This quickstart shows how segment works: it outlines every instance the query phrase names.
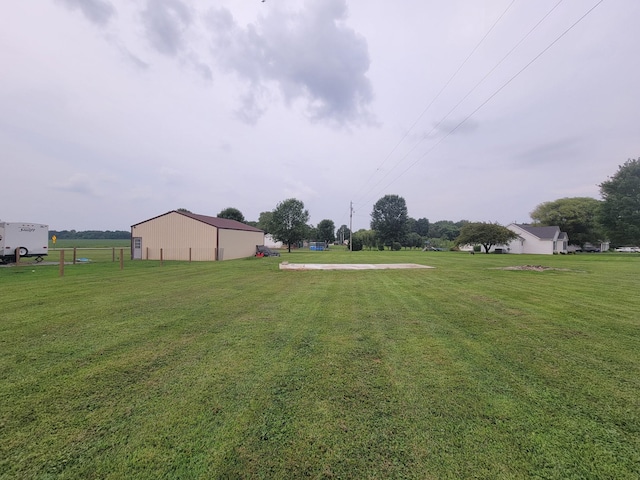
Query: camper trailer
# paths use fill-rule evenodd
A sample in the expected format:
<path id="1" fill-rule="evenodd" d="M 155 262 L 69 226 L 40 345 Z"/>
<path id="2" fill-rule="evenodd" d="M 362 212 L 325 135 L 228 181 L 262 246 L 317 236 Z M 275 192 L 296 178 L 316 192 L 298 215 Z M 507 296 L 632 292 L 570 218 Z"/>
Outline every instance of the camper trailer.
<path id="1" fill-rule="evenodd" d="M 43 256 L 48 255 L 48 225 L 12 222 L 0 222 L 0 262 L 5 263 L 15 262 L 18 254 L 21 257 L 36 257 L 36 261 L 41 261 Z"/>

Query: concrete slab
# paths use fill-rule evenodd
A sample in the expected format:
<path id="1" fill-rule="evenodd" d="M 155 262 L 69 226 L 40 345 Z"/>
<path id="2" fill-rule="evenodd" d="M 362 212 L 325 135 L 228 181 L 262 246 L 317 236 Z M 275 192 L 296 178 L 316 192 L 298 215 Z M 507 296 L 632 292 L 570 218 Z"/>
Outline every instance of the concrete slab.
<path id="1" fill-rule="evenodd" d="M 279 270 L 371 270 L 394 269 L 430 269 L 435 267 L 417 264 L 400 263 L 396 264 L 294 264 L 286 262 L 282 262 L 279 266 Z"/>

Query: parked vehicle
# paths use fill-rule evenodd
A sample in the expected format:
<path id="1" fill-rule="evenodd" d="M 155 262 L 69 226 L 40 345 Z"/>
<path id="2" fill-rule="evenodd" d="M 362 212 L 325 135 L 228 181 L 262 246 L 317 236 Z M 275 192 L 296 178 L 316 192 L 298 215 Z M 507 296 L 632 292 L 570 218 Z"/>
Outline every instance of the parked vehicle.
<path id="1" fill-rule="evenodd" d="M 15 262 L 18 254 L 21 257 L 36 257 L 36 261 L 42 261 L 42 257 L 48 255 L 48 225 L 10 222 L 0 222 L 0 262 L 5 263 Z"/>
<path id="2" fill-rule="evenodd" d="M 619 247 L 614 250 L 617 252 L 636 253 L 640 253 L 640 247 L 626 246 L 622 247 Z"/>

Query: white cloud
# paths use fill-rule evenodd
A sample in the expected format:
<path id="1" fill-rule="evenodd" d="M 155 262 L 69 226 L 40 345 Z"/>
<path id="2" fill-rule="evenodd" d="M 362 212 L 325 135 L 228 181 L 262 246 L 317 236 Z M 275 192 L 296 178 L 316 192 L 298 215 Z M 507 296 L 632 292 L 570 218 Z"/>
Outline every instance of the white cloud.
<path id="1" fill-rule="evenodd" d="M 247 82 L 249 91 L 243 96 L 244 120 L 253 123 L 263 114 L 266 108 L 262 100 L 265 95 L 260 90 L 274 84 L 289 106 L 299 101 L 303 102 L 306 113 L 310 119 L 341 125 L 371 121 L 370 105 L 373 99 L 373 89 L 370 81 L 366 76 L 370 62 L 366 39 L 345 24 L 347 9 L 345 0 L 331 0 L 322 2 L 308 2 L 299 10 L 291 13 L 276 8 L 243 29 L 235 20 L 228 9 L 210 10 L 207 23 L 211 36 L 214 55 L 221 65 Z"/>
<path id="2" fill-rule="evenodd" d="M 80 10 L 81 12 L 87 19 L 96 24 L 102 26 L 106 25 L 112 18 L 116 14 L 116 10 L 112 3 L 106 0 L 57 0 L 59 3 L 64 5 L 71 10 Z"/>

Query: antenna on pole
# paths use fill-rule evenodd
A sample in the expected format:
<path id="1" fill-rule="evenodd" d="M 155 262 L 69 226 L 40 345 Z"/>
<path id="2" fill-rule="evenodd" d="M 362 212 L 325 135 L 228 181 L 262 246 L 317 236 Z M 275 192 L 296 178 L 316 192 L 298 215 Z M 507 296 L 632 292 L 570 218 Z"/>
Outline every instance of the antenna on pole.
<path id="1" fill-rule="evenodd" d="M 349 245 L 349 250 L 352 251 L 352 225 L 353 207 L 353 203 L 351 200 L 350 205 L 350 223 L 349 228 L 350 232 Z"/>

